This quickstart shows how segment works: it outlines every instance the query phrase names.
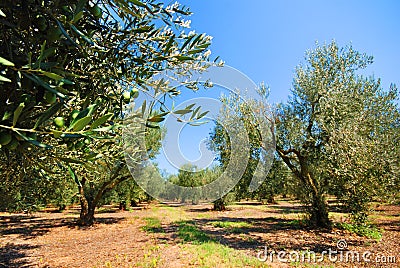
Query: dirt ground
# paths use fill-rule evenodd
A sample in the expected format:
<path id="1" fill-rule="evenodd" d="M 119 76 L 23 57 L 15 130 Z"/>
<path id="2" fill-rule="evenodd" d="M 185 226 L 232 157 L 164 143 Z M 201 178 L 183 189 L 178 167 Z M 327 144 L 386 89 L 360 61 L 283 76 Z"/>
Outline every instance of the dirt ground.
<path id="1" fill-rule="evenodd" d="M 309 229 L 302 225 L 301 206 L 288 200 L 280 200 L 276 205 L 263 205 L 255 202 L 241 203 L 231 206 L 225 212 L 216 212 L 211 210 L 211 205 L 204 205 L 181 206 L 177 204 L 152 204 L 128 211 L 120 211 L 112 207 L 101 208 L 97 214 L 97 222 L 93 227 L 81 228 L 74 225 L 79 213 L 78 208 L 74 207 L 60 213 L 49 210 L 31 215 L 0 213 L 0 267 L 200 267 L 209 267 L 206 260 L 200 258 L 195 253 L 201 249 L 189 241 L 183 241 L 178 232 L 182 222 L 191 224 L 209 237 L 230 254 L 252 258 L 252 262 L 246 267 L 332 267 L 400 267 L 400 206 L 378 206 L 371 218 L 377 226 L 383 230 L 383 235 L 380 241 L 359 236 L 335 227 L 332 231 Z M 336 251 L 330 261 L 327 254 L 322 262 L 304 261 L 295 258 L 309 252 L 317 252 L 317 257 L 330 250 Z M 216 267 L 240 267 L 244 264 L 233 262 L 226 255 Z M 345 252 L 360 253 L 361 262 L 353 259 L 344 260 Z M 160 226 L 150 231 L 145 227 L 149 220 L 160 221 Z M 340 222 L 344 220 L 344 214 L 334 212 L 331 217 Z M 237 229 L 225 229 L 223 223 L 240 224 Z M 278 251 L 286 252 L 285 256 L 278 258 Z"/>

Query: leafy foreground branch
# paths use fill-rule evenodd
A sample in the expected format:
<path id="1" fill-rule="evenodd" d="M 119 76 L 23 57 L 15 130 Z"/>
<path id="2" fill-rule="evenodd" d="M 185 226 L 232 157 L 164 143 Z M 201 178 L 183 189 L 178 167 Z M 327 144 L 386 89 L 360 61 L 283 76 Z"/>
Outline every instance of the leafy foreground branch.
<path id="1" fill-rule="evenodd" d="M 0 171 L 3 177 L 1 185 L 13 192 L 19 192 L 23 196 L 30 195 L 30 201 L 44 204 L 70 186 L 70 181 L 66 182 L 66 173 L 74 180 L 79 190 L 77 196 L 82 206 L 80 224 L 93 224 L 94 210 L 104 195 L 121 182 L 129 179 L 129 173 L 123 162 L 121 139 L 125 103 L 136 102 L 136 114 L 143 122 L 135 127 L 140 128 L 144 125 L 155 128 L 171 110 L 162 100 L 179 95 L 179 90 L 164 79 L 157 78 L 157 74 L 168 72 L 172 76 L 184 76 L 188 78 L 188 87 L 194 88 L 195 83 L 189 79 L 192 71 L 204 71 L 210 64 L 208 47 L 212 38 L 206 35 L 187 31 L 190 22 L 184 18 L 191 14 L 186 7 L 176 4 L 166 6 L 153 0 L 147 1 L 104 0 L 98 1 L 80 0 L 76 1 L 5 1 L 0 4 L 0 121 Z M 25 181 L 39 181 L 36 186 L 44 187 L 46 191 L 30 188 Z M 137 100 L 138 95 L 149 96 L 150 100 L 141 104 Z M 134 154 L 141 157 L 145 149 L 137 147 Z M 2 206 L 11 210 L 12 203 L 5 199 Z M 163 109 L 163 113 L 154 113 L 157 108 Z M 195 110 L 188 109 L 187 114 Z"/>

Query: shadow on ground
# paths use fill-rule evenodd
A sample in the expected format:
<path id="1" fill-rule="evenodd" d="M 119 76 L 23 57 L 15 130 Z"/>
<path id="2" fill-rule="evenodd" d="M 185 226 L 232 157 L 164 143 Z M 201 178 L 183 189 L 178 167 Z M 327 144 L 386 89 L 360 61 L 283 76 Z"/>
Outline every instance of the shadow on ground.
<path id="1" fill-rule="evenodd" d="M 23 244 L 16 244 L 8 243 L 0 248 L 0 268 L 9 268 L 13 267 L 17 268 L 22 267 L 30 267 L 31 263 L 28 260 L 29 255 L 28 255 L 27 251 L 37 248 L 38 246 L 27 245 Z"/>
<path id="2" fill-rule="evenodd" d="M 6 239 L 6 241 L 12 241 L 14 242 L 1 243 L 0 250 L 0 268 L 5 267 L 31 267 L 31 265 L 28 261 L 30 256 L 29 251 L 37 248 L 40 246 L 34 246 L 24 242 L 39 236 L 43 236 L 55 228 L 64 227 L 86 229 L 92 227 L 77 227 L 76 222 L 76 217 L 67 218 L 61 213 L 56 215 L 52 212 L 53 218 L 44 218 L 42 214 L 34 215 L 14 215 L 0 216 L 0 235 L 1 239 Z M 125 218 L 116 218 L 111 216 L 109 217 L 96 217 L 96 224 L 111 224 L 118 223 Z M 48 212 L 47 215 L 51 215 Z"/>
<path id="3" fill-rule="evenodd" d="M 76 218 L 65 218 L 60 212 L 60 217 L 51 219 L 47 218 L 42 218 L 38 216 L 26 216 L 20 215 L 0 216 L 0 235 L 2 236 L 13 235 L 14 238 L 25 239 L 31 239 L 40 236 L 44 235 L 52 229 L 67 226 L 71 228 L 76 228 Z M 95 224 L 112 224 L 120 222 L 124 218 L 118 218 L 110 216 L 111 217 L 96 217 L 96 221 Z M 91 228 L 89 227 L 77 227 L 82 229 Z"/>
<path id="4" fill-rule="evenodd" d="M 265 235 L 271 235 L 284 232 L 290 233 L 294 231 L 316 232 L 322 235 L 331 233 L 330 231 L 322 229 L 310 229 L 305 224 L 298 220 L 287 220 L 271 217 L 264 218 L 232 217 L 219 217 L 211 219 L 194 219 L 186 221 L 182 221 L 167 225 L 153 231 L 156 233 L 162 233 L 158 239 L 165 243 L 191 243 L 198 244 L 210 242 L 215 242 L 237 250 L 253 251 L 262 248 L 268 244 L 276 250 L 308 250 L 316 252 L 321 252 L 333 247 L 331 242 L 328 238 L 324 241 L 307 241 L 306 239 L 296 244 L 291 244 L 285 240 L 267 241 L 262 237 Z M 216 227 L 216 223 L 244 224 L 246 227 Z"/>

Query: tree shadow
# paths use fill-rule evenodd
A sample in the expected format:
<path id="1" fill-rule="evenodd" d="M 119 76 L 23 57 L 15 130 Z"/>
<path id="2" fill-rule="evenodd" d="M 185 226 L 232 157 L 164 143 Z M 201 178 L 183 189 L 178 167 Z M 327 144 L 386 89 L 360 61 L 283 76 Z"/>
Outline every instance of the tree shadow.
<path id="1" fill-rule="evenodd" d="M 306 209 L 310 206 L 298 204 L 300 205 L 283 205 L 271 204 L 267 204 L 266 207 L 268 208 L 268 212 L 278 214 L 289 214 L 300 213 L 304 213 L 308 210 Z M 346 213 L 346 208 L 343 204 L 335 202 L 331 202 L 328 204 L 329 210 L 329 212 L 333 212 Z"/>
<path id="2" fill-rule="evenodd" d="M 198 208 L 189 208 L 185 209 L 185 211 L 190 212 L 197 213 L 210 212 L 215 211 L 211 208 L 213 207 L 206 207 L 208 208 L 200 207 Z"/>
<path id="3" fill-rule="evenodd" d="M 58 220 L 43 219 L 36 216 L 9 215 L 11 216 L 0 216 L 0 236 L 17 235 L 16 238 L 29 239 L 46 234 L 50 229 L 66 225 L 66 222 Z"/>
<path id="4" fill-rule="evenodd" d="M 255 206 L 266 205 L 264 204 L 260 201 L 242 201 L 240 202 L 234 202 L 234 205 L 241 206 L 241 205 L 248 206 Z"/>
<path id="5" fill-rule="evenodd" d="M 41 247 L 40 246 L 31 244 L 28 240 L 30 240 L 48 233 L 55 228 L 67 227 L 70 228 L 89 229 L 93 227 L 81 227 L 76 225 L 77 217 L 66 217 L 66 214 L 55 215 L 54 213 L 39 213 L 36 215 L 14 215 L 0 216 L 0 236 L 3 241 L 7 241 L 7 244 L 2 243 L 0 247 L 0 268 L 5 267 L 33 267 L 34 264 L 30 263 L 32 255 L 30 251 Z M 126 219 L 123 217 L 110 217 L 96 217 L 96 224 L 114 224 Z M 25 243 L 17 243 L 11 242 L 18 239 L 28 242 Z"/>
<path id="6" fill-rule="evenodd" d="M 306 208 L 308 207 L 301 205 L 277 205 L 274 204 L 270 205 L 266 205 L 267 208 L 269 213 L 280 214 L 289 214 L 302 213 L 306 212 Z"/>
<path id="7" fill-rule="evenodd" d="M 305 225 L 305 223 L 300 220 L 288 220 L 271 217 L 261 218 L 243 218 L 219 217 L 214 219 L 196 219 L 195 221 L 196 225 L 201 226 L 204 232 L 214 238 L 222 244 L 238 250 L 250 250 L 265 246 L 268 241 L 265 241 L 262 237 L 263 234 L 272 234 L 300 230 L 309 231 L 313 229 Z M 326 243 L 320 243 L 316 244 L 312 242 L 308 243 L 303 243 L 298 246 L 287 244 L 287 241 L 274 241 L 274 247 L 279 248 L 285 248 L 291 250 L 301 250 L 306 248 L 317 252 L 322 251 L 329 247 L 330 245 Z M 223 228 L 225 227 L 215 227 L 215 222 L 236 223 L 244 223 L 247 225 L 243 227 Z M 326 232 L 326 230 L 319 229 L 318 232 Z"/>
<path id="8" fill-rule="evenodd" d="M 386 220 L 388 221 L 380 222 L 376 223 L 376 226 L 385 230 L 394 231 L 400 232 L 400 220 Z"/>
<path id="9" fill-rule="evenodd" d="M 1 247 L 0 248 L 0 268 L 23 267 L 31 267 L 33 264 L 28 261 L 29 255 L 28 251 L 31 250 L 38 248 L 40 246 L 36 246 L 25 244 L 17 244 L 7 243 L 7 244 Z"/>
<path id="10" fill-rule="evenodd" d="M 289 250 L 299 250 L 297 251 L 307 250 L 319 253 L 327 250 L 332 247 L 332 242 L 328 239 L 315 241 L 305 240 L 295 244 L 288 243 L 288 241 L 284 239 L 273 241 L 267 241 L 261 237 L 264 234 L 273 234 L 285 232 L 304 230 L 305 231 L 317 232 L 323 235 L 331 232 L 324 229 L 313 229 L 308 227 L 300 220 L 288 220 L 271 217 L 263 218 L 253 218 L 221 217 L 210 219 L 194 219 L 186 221 L 175 222 L 163 227 L 159 232 L 164 234 L 157 239 L 166 243 L 193 243 L 197 244 L 206 243 L 212 241 L 236 250 L 255 251 L 269 244 L 273 249 L 278 251 L 282 249 Z M 221 223 L 245 223 L 243 227 L 223 228 L 215 227 L 215 223 Z"/>
<path id="11" fill-rule="evenodd" d="M 124 220 L 126 218 L 124 217 L 115 217 L 109 216 L 111 217 L 95 217 L 94 227 L 97 224 L 115 224 L 120 222 Z M 73 227 L 76 227 L 75 220 L 73 223 Z M 81 225 L 80 228 L 83 228 Z"/>
<path id="12" fill-rule="evenodd" d="M 4 216 L 0 216 L 0 236 L 14 235 L 15 238 L 27 239 L 31 239 L 36 237 L 45 235 L 53 229 L 63 227 L 86 229 L 90 227 L 81 227 L 76 224 L 77 218 L 75 217 L 65 217 L 65 214 L 60 213 L 59 217 L 52 218 L 48 218 L 37 216 L 15 215 Z M 111 217 L 96 217 L 95 224 L 114 224 L 120 222 L 125 218 L 121 217 L 120 218 L 109 216 Z"/>

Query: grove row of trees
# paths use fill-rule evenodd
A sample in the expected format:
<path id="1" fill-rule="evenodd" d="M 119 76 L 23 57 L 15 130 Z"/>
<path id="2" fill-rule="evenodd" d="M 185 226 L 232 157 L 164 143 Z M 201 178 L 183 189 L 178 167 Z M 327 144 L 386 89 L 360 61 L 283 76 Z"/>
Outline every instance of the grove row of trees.
<path id="1" fill-rule="evenodd" d="M 212 37 L 188 31 L 190 10 L 176 3 L 167 6 L 154 0 L 29 0 L 5 0 L 0 3 L 0 169 L 0 210 L 33 208 L 38 205 L 53 203 L 61 208 L 67 204 L 79 202 L 81 206 L 79 225 L 93 225 L 95 208 L 105 202 L 119 201 L 121 207 L 150 199 L 132 179 L 132 172 L 151 183 L 155 170 L 148 167 L 143 160 L 154 157 L 160 148 L 163 132 L 158 125 L 168 113 L 174 113 L 178 118 L 188 112 L 195 121 L 201 117 L 196 106 L 174 112 L 166 100 L 181 93 L 158 74 L 187 77 L 187 89 L 196 89 L 196 81 L 190 80 L 192 72 L 202 72 L 213 64 L 208 49 Z M 379 78 L 361 76 L 358 72 L 372 63 L 372 57 L 355 51 L 351 46 L 343 48 L 332 42 L 307 53 L 305 64 L 297 67 L 290 100 L 274 107 L 272 119 L 268 111 L 266 90 L 260 89 L 261 100 L 242 102 L 232 95 L 222 99 L 230 109 L 221 114 L 221 122 L 228 122 L 230 118 L 239 118 L 243 121 L 250 142 L 249 161 L 244 175 L 231 193 L 214 202 L 215 208 L 224 209 L 225 203 L 234 195 L 235 199 L 247 198 L 272 199 L 275 194 L 295 194 L 308 208 L 310 224 L 329 228 L 328 208 L 325 198 L 327 194 L 335 195 L 344 201 L 354 220 L 359 223 L 366 222 L 369 202 L 377 198 L 398 200 L 400 171 L 399 130 L 400 125 L 399 94 L 395 86 L 385 90 L 381 87 Z M 193 187 L 208 183 L 216 179 L 229 163 L 231 152 L 230 141 L 222 125 L 217 125 L 209 136 L 221 166 L 199 172 L 194 166 L 166 179 L 178 185 Z M 266 180 L 255 193 L 249 193 L 248 186 L 259 163 L 264 163 L 267 149 L 259 131 L 259 123 L 272 125 L 276 131 L 274 161 Z M 132 121 L 137 133 L 145 133 L 146 148 L 136 145 L 135 138 L 123 141 L 125 103 L 141 104 L 137 101 L 138 94 L 147 96 L 153 99 L 133 109 L 131 116 L 140 120 Z M 129 169 L 125 160 L 124 149 L 129 151 Z M 200 194 L 192 202 L 203 198 Z M 186 197 L 181 195 L 180 199 L 187 202 Z"/>
<path id="2" fill-rule="evenodd" d="M 211 38 L 206 35 L 188 31 L 190 11 L 177 3 L 168 5 L 152 0 L 78 0 L 74 1 L 60 0 L 7 0 L 0 3 L 0 159 L 1 186 L 4 193 L 13 196 L 11 200 L 3 199 L 5 203 L 13 200 L 15 194 L 21 193 L 18 187 L 24 187 L 24 196 L 17 199 L 30 208 L 38 199 L 45 200 L 55 195 L 62 196 L 72 188 L 67 185 L 74 183 L 76 196 L 81 205 L 80 224 L 92 224 L 94 220 L 94 210 L 105 195 L 122 182 L 132 178 L 125 164 L 121 137 L 124 113 L 124 104 L 141 94 L 153 97 L 154 101 L 144 102 L 133 114 L 143 120 L 137 126 L 139 132 L 148 132 L 158 124 L 171 109 L 162 101 L 179 93 L 178 89 L 156 75 L 168 71 L 170 75 L 188 76 L 188 86 L 192 87 L 195 82 L 190 80 L 190 72 L 205 70 L 210 64 L 208 48 Z M 144 149 L 137 147 L 131 153 L 131 157 L 136 159 L 138 169 Z M 154 110 L 156 100 L 164 112 Z M 158 143 L 149 143 L 156 147 Z"/>

